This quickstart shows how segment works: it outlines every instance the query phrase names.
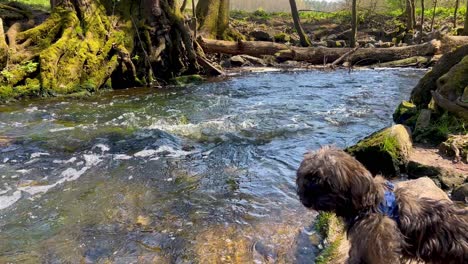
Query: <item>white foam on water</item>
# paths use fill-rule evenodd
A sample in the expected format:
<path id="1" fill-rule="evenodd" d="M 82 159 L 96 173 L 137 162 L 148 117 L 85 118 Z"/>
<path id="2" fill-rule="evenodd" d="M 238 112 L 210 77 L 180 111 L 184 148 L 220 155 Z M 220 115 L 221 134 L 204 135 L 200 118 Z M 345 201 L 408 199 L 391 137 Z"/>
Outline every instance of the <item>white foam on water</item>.
<path id="1" fill-rule="evenodd" d="M 232 120 L 237 117 L 232 115 L 227 115 L 220 118 L 205 121 L 195 124 L 191 123 L 185 124 L 172 124 L 164 120 L 159 120 L 154 123 L 146 128 L 151 129 L 156 129 L 164 131 L 169 133 L 191 138 L 199 139 L 208 136 L 220 136 L 231 133 L 235 133 L 239 132 L 244 129 L 252 128 L 256 126 L 255 121 L 245 121 L 239 124 Z"/>
<path id="2" fill-rule="evenodd" d="M 28 113 L 31 113 L 37 111 L 38 109 L 38 107 L 31 107 L 24 110 Z"/>
<path id="3" fill-rule="evenodd" d="M 113 159 L 116 160 L 127 160 L 132 159 L 132 157 L 128 155 L 124 154 L 115 154 L 114 156 L 113 154 Z"/>
<path id="4" fill-rule="evenodd" d="M 101 155 L 91 154 L 84 154 L 83 157 L 85 159 L 86 167 L 90 167 L 96 165 L 102 161 L 102 157 Z"/>
<path id="5" fill-rule="evenodd" d="M 73 130 L 76 128 L 74 127 L 62 127 L 64 128 L 60 128 L 50 129 L 49 132 L 55 132 L 66 131 Z"/>
<path id="6" fill-rule="evenodd" d="M 75 157 L 74 157 L 70 158 L 71 159 L 65 161 L 63 160 L 53 160 L 53 163 L 58 164 L 64 164 L 73 163 L 78 159 Z"/>
<path id="7" fill-rule="evenodd" d="M 135 157 L 147 157 L 152 156 L 158 153 L 156 150 L 152 149 L 146 149 L 141 151 L 140 151 L 134 154 Z"/>
<path id="8" fill-rule="evenodd" d="M 37 157 L 46 156 L 50 156 L 50 154 L 45 152 L 35 152 L 37 153 L 32 153 L 30 157 L 30 159 L 39 158 Z"/>
<path id="9" fill-rule="evenodd" d="M 0 196 L 0 210 L 7 208 L 17 202 L 22 196 L 21 191 L 17 190 L 11 195 L 4 195 Z"/>
<path id="10" fill-rule="evenodd" d="M 102 144 L 98 144 L 93 147 L 94 148 L 99 148 L 102 152 L 106 152 L 110 150 L 110 148 L 106 145 Z"/>
<path id="11" fill-rule="evenodd" d="M 61 178 L 56 182 L 52 184 L 47 185 L 43 185 L 27 186 L 20 187 L 15 191 L 13 195 L 7 196 L 0 196 L 0 210 L 8 207 L 12 205 L 16 202 L 22 197 L 21 192 L 25 192 L 33 196 L 38 194 L 45 193 L 52 188 L 57 186 L 63 183 L 77 180 L 79 178 L 87 171 L 92 167 L 98 164 L 102 161 L 102 156 L 94 154 L 84 154 L 83 157 L 85 166 L 80 169 L 70 168 L 65 169 L 61 174 Z M 62 161 L 62 163 L 68 163 L 76 161 L 76 158 L 72 158 L 67 161 Z"/>
<path id="12" fill-rule="evenodd" d="M 164 145 L 162 146 L 161 146 L 157 149 L 145 149 L 134 154 L 135 157 L 152 157 L 160 153 L 168 153 L 164 156 L 168 157 L 172 157 L 175 158 L 185 156 L 194 153 L 194 151 L 187 151 L 174 149 L 172 146 Z M 159 158 L 160 157 L 156 157 L 151 159 L 152 160 L 158 160 Z"/>

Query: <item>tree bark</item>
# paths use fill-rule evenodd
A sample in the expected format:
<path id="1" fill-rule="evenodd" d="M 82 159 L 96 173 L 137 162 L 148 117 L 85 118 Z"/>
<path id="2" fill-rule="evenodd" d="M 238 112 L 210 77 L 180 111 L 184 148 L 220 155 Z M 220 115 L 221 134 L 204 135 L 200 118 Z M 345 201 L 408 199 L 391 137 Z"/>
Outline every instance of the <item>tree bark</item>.
<path id="1" fill-rule="evenodd" d="M 465 16 L 464 27 L 463 35 L 466 36 L 468 36 L 468 2 L 467 0 Z"/>
<path id="2" fill-rule="evenodd" d="M 405 10 L 406 16 L 406 22 L 407 30 L 410 31 L 414 29 L 414 15 L 413 17 L 414 12 L 414 10 L 413 12 L 414 7 L 412 3 L 412 0 L 406 0 L 406 12 Z"/>
<path id="3" fill-rule="evenodd" d="M 352 18 L 351 23 L 352 27 L 350 41 L 350 47 L 353 48 L 356 46 L 357 36 L 357 26 L 358 28 L 357 21 L 357 0 L 352 0 Z"/>
<path id="4" fill-rule="evenodd" d="M 301 46 L 306 47 L 311 46 L 311 43 L 308 37 L 304 31 L 300 22 L 300 19 L 297 7 L 295 0 L 289 0 L 290 4 L 291 12 L 292 15 L 295 28 L 299 36 Z"/>
<path id="5" fill-rule="evenodd" d="M 459 0 L 455 0 L 454 18 L 453 18 L 454 20 L 453 21 L 454 29 L 458 28 L 457 27 L 457 14 L 459 6 Z"/>
<path id="6" fill-rule="evenodd" d="M 237 42 L 203 39 L 199 41 L 203 49 L 207 53 L 221 53 L 235 55 L 245 54 L 253 56 L 270 55 L 275 55 L 277 59 L 282 61 L 286 60 L 305 61 L 314 64 L 321 64 L 332 63 L 342 56 L 354 49 L 350 48 L 336 48 L 314 47 L 288 47 L 287 45 L 270 42 L 248 41 L 241 41 Z M 376 48 L 362 48 L 355 51 L 347 58 L 352 64 L 367 65 L 383 62 L 398 60 L 414 56 L 428 56 L 433 55 L 437 52 L 440 45 L 439 41 L 433 41 L 424 44 L 402 47 L 374 49 Z"/>
<path id="7" fill-rule="evenodd" d="M 10 73 L 11 78 L 0 77 L 0 100 L 11 97 L 63 94 L 86 91 L 95 91 L 104 86 L 111 86 L 115 88 L 123 88 L 152 84 L 156 78 L 163 81 L 183 73 L 191 74 L 200 71 L 190 32 L 173 0 L 121 0 L 117 2 L 113 0 L 58 0 L 51 2 L 54 8 L 49 18 L 38 26 L 22 32 L 17 28 L 15 34 L 10 34 L 8 65 L 5 70 Z"/>
<path id="8" fill-rule="evenodd" d="M 423 38 L 424 26 L 424 13 L 425 11 L 424 0 L 421 0 L 421 11 L 420 30 L 419 43 L 421 43 Z"/>
<path id="9" fill-rule="evenodd" d="M 227 30 L 229 26 L 229 0 L 200 0 L 197 5 L 196 9 L 196 13 L 198 24 L 198 30 L 201 36 L 210 38 L 223 39 L 227 38 Z"/>
<path id="10" fill-rule="evenodd" d="M 460 62 L 464 57 L 468 55 L 468 45 L 464 45 L 444 55 L 430 71 L 421 79 L 413 90 L 412 90 L 410 99 L 413 103 L 419 107 L 427 107 L 432 97 L 430 92 L 437 89 L 437 80 L 442 76 L 448 72 L 452 67 Z"/>
<path id="11" fill-rule="evenodd" d="M 430 30 L 432 33 L 433 29 L 433 28 L 435 20 L 435 16 L 437 4 L 437 0 L 433 0 L 433 9 L 431 23 Z"/>
<path id="12" fill-rule="evenodd" d="M 443 109 L 465 120 L 466 121 L 468 121 L 468 109 L 461 106 L 447 99 L 440 94 L 436 91 L 431 91 L 431 93 L 432 97 L 437 105 Z"/>
<path id="13" fill-rule="evenodd" d="M 182 13 L 185 9 L 187 4 L 187 0 L 183 0 L 182 4 L 180 8 L 180 10 Z M 193 1 L 195 0 L 191 0 Z"/>

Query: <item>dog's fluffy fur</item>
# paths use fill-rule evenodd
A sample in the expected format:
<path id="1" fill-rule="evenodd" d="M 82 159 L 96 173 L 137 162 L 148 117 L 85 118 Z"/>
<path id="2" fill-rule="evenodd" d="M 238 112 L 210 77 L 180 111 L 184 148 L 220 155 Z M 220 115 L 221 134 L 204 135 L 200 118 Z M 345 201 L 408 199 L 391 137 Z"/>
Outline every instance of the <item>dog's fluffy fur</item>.
<path id="1" fill-rule="evenodd" d="M 374 178 L 371 174 L 361 163 L 345 152 L 332 147 L 325 147 L 315 152 L 306 154 L 297 172 L 297 191 L 303 205 L 314 210 L 333 212 L 337 215 L 344 218 L 348 228 L 347 234 L 351 244 L 348 263 L 366 263 L 370 264 L 403 263 L 409 260 L 430 263 L 468 263 L 468 210 L 458 209 L 449 201 L 441 201 L 416 197 L 403 188 L 396 188 L 395 193 L 399 210 L 399 222 L 378 212 L 378 206 L 384 200 L 385 180 L 379 176 Z"/>

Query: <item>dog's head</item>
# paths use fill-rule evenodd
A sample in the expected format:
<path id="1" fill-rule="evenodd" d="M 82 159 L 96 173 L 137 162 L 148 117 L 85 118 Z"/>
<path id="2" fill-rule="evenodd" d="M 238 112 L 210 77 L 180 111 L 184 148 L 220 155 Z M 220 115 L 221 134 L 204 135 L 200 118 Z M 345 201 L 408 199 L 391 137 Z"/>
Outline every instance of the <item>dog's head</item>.
<path id="1" fill-rule="evenodd" d="M 374 204 L 372 194 L 376 194 L 376 188 L 371 174 L 363 165 L 350 155 L 343 151 L 332 147 L 323 147 L 317 151 L 306 154 L 297 172 L 297 192 L 303 205 L 314 210 L 331 211 L 343 216 L 349 213 Z"/>

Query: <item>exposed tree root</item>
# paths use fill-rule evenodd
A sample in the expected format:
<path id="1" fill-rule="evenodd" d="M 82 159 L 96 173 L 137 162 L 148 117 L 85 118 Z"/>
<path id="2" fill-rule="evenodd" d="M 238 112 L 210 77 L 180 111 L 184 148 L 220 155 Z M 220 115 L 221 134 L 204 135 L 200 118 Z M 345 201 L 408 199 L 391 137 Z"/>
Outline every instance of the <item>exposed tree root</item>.
<path id="1" fill-rule="evenodd" d="M 436 104 L 442 108 L 443 109 L 461 118 L 462 118 L 466 121 L 468 121 L 468 109 L 458 105 L 455 103 L 445 98 L 440 94 L 436 91 L 431 91 L 432 96 Z"/>
<path id="2" fill-rule="evenodd" d="M 74 93 L 83 90 L 94 91 L 104 86 L 110 86 L 121 88 L 152 84 L 155 78 L 168 79 L 183 73 L 197 73 L 200 69 L 190 33 L 173 1 L 164 0 L 153 2 L 157 14 L 145 14 L 145 0 L 138 4 L 139 1 L 123 0 L 117 2 L 110 0 L 64 0 L 57 5 L 48 19 L 36 27 L 21 32 L 21 23 L 12 25 L 6 34 L 1 33 L 0 44 L 0 99 L 32 95 L 50 95 Z M 105 9 L 117 10 L 119 15 L 109 16 L 110 11 Z"/>

